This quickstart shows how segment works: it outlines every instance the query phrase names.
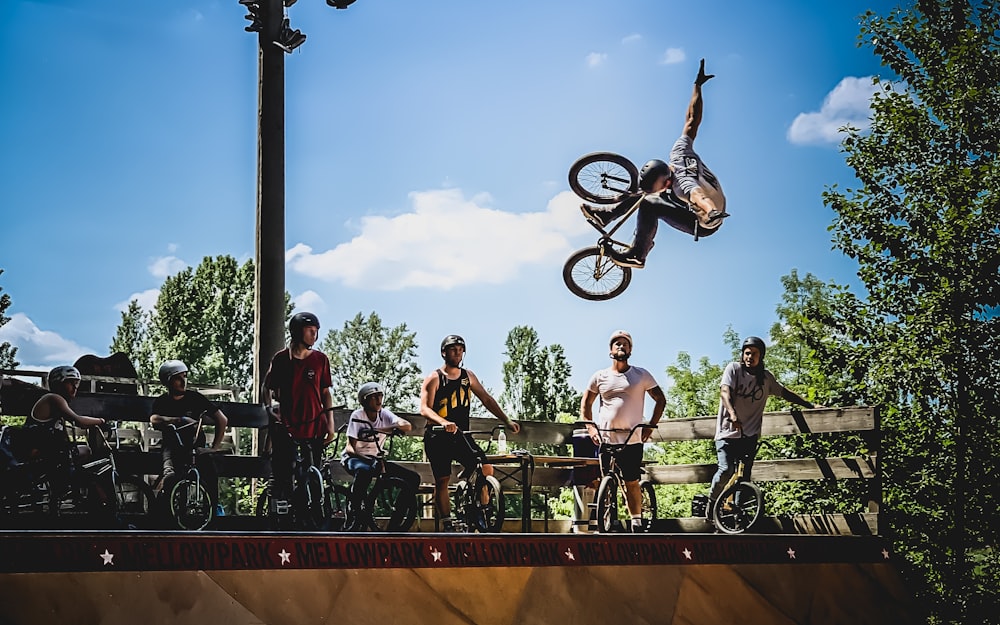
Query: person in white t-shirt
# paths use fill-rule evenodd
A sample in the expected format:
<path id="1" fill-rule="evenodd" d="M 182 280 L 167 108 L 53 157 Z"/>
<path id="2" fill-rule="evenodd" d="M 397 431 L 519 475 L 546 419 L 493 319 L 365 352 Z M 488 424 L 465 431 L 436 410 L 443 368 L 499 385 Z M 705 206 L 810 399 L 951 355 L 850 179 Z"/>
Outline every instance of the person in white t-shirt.
<path id="1" fill-rule="evenodd" d="M 601 429 L 621 429 L 632 428 L 643 422 L 643 413 L 646 394 L 656 402 L 648 425 L 654 426 L 659 422 L 666 404 L 665 397 L 654 377 L 647 370 L 629 364 L 633 343 L 629 333 L 619 330 L 611 335 L 609 343 L 612 366 L 595 373 L 590 380 L 581 401 L 581 420 L 592 421 Z M 652 434 L 652 429 L 640 428 L 630 435 L 626 432 L 602 432 L 593 427 L 588 427 L 595 444 L 626 444 L 625 448 L 617 457 L 617 463 L 625 480 L 627 504 L 634 528 L 641 526 L 641 492 L 639 486 L 644 443 Z M 592 405 L 597 399 L 601 401 L 596 420 L 592 414 Z"/>
<path id="2" fill-rule="evenodd" d="M 419 487 L 420 475 L 389 460 L 382 461 L 378 458 L 380 449 L 384 444 L 388 434 L 397 429 L 403 432 L 410 432 L 413 424 L 383 407 L 384 391 L 378 383 L 368 382 L 359 387 L 358 400 L 362 407 L 351 414 L 347 429 L 348 442 L 341 457 L 341 462 L 347 472 L 354 477 L 351 489 L 351 500 L 349 504 L 352 510 L 360 510 L 372 480 L 382 471 L 389 475 L 401 478 L 411 486 L 415 493 Z"/>

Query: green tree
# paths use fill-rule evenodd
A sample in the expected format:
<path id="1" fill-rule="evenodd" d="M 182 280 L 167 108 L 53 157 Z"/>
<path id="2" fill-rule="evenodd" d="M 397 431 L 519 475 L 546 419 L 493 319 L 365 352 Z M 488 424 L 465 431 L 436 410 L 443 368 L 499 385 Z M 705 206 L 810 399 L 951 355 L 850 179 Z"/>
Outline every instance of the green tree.
<path id="1" fill-rule="evenodd" d="M 13 346 L 8 341 L 0 343 L 0 368 L 15 369 L 20 363 L 14 359 L 18 348 Z M 8 294 L 2 293 L 0 296 L 0 328 L 11 320 L 4 314 L 11 304 L 11 300 Z M 4 272 L 0 269 L 0 276 Z M 0 293 L 4 290 L 0 287 Z"/>
<path id="2" fill-rule="evenodd" d="M 249 386 L 252 371 L 254 324 L 253 310 L 254 269 L 251 260 L 240 266 L 232 256 L 204 257 L 197 268 L 187 268 L 165 279 L 153 311 L 145 312 L 137 302 L 131 302 L 116 330 L 110 349 L 127 353 L 139 369 L 140 374 L 154 379 L 158 364 L 167 359 L 180 359 L 189 366 L 191 383 L 227 385 L 245 389 Z"/>
<path id="3" fill-rule="evenodd" d="M 121 313 L 122 318 L 109 349 L 111 353 L 122 352 L 129 356 L 136 368 L 140 378 L 147 380 L 156 378 L 156 371 L 148 335 L 148 331 L 150 314 L 142 309 L 137 300 L 131 300 L 127 310 Z"/>
<path id="4" fill-rule="evenodd" d="M 331 363 L 333 382 L 332 392 L 335 404 L 357 409 L 356 393 L 361 384 L 371 381 L 377 382 L 385 388 L 384 405 L 393 411 L 412 411 L 416 409 L 422 379 L 419 366 L 416 360 L 418 347 L 415 333 L 409 331 L 405 323 L 392 328 L 385 327 L 375 311 L 365 318 L 360 311 L 354 318 L 345 322 L 342 330 L 330 330 L 322 342 L 320 349 L 327 355 Z"/>
<path id="5" fill-rule="evenodd" d="M 857 189 L 828 188 L 823 201 L 836 212 L 832 229 L 836 246 L 857 261 L 866 294 L 860 297 L 845 289 L 838 291 L 832 311 L 812 310 L 810 315 L 849 339 L 837 344 L 817 340 L 809 345 L 829 372 L 842 371 L 850 382 L 846 392 L 860 401 L 883 406 L 885 509 L 897 548 L 907 556 L 917 595 L 928 600 L 932 622 L 1000 622 L 994 608 L 1000 600 L 1000 573 L 996 545 L 998 462 L 989 442 L 995 438 L 1000 383 L 994 369 L 1000 340 L 1000 230 L 1000 168 L 997 157 L 1000 134 L 1000 10 L 996 1 L 918 0 L 911 9 L 880 16 L 868 12 L 862 20 L 861 44 L 870 46 L 898 80 L 892 83 L 876 78 L 881 94 L 874 100 L 870 134 L 850 128 L 842 147 L 861 184 Z"/>
<path id="6" fill-rule="evenodd" d="M 505 343 L 507 359 L 503 366 L 503 378 L 504 388 L 499 400 L 505 411 L 515 419 L 554 421 L 560 412 L 575 412 L 579 403 L 579 395 L 570 385 L 571 367 L 565 357 L 562 345 L 556 344 L 540 348 L 537 332 L 529 326 L 517 326 L 509 332 Z"/>

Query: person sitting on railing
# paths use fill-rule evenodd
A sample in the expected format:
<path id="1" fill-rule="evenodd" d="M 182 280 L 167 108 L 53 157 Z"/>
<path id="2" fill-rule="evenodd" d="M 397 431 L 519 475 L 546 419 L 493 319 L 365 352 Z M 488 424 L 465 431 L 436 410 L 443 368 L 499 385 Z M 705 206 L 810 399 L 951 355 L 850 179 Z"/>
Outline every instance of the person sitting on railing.
<path id="1" fill-rule="evenodd" d="M 89 445 L 71 443 L 66 428 L 67 420 L 83 428 L 104 425 L 105 419 L 80 415 L 70 407 L 69 402 L 76 396 L 82 377 L 78 370 L 71 366 L 57 366 L 51 370 L 48 376 L 48 386 L 50 391 L 37 400 L 25 422 L 25 445 L 47 460 L 51 460 L 58 470 L 53 472 L 53 488 L 57 490 L 68 488 L 74 465 L 73 460 L 85 461 L 92 455 Z"/>
<path id="2" fill-rule="evenodd" d="M 162 441 L 163 476 L 165 483 L 177 474 L 187 469 L 190 462 L 191 445 L 195 446 L 200 454 L 209 451 L 220 452 L 229 420 L 221 410 L 198 391 L 187 389 L 188 366 L 180 360 L 167 360 L 159 367 L 158 378 L 167 391 L 154 400 L 149 421 L 154 428 L 163 432 Z M 202 414 L 210 422 L 214 423 L 214 434 L 211 450 L 207 449 L 204 430 L 192 426 Z M 208 472 L 204 481 L 211 495 L 215 495 L 217 483 L 212 474 L 214 467 L 199 462 L 199 469 Z M 197 429 L 197 439 L 193 438 Z"/>
<path id="3" fill-rule="evenodd" d="M 419 489 L 420 481 L 419 474 L 387 460 L 381 463 L 378 457 L 388 433 L 397 429 L 403 432 L 410 432 L 413 424 L 383 407 L 384 391 L 378 383 L 368 382 L 360 387 L 357 395 L 361 408 L 352 413 L 347 428 L 347 442 L 340 461 L 347 472 L 354 477 L 351 489 L 350 507 L 354 512 L 362 507 L 372 480 L 382 471 L 391 476 L 399 477 L 410 485 L 415 493 Z M 351 514 L 349 518 L 356 519 L 359 515 Z"/>

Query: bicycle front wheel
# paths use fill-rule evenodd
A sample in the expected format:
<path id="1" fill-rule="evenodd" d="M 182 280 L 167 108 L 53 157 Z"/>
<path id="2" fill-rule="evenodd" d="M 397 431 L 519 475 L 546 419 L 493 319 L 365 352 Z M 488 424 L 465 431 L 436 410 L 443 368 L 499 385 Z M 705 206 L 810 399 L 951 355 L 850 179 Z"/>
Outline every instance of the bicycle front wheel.
<path id="1" fill-rule="evenodd" d="M 214 507 L 208 492 L 204 486 L 194 479 L 184 478 L 176 483 L 170 492 L 169 499 L 171 516 L 179 529 L 190 530 L 203 530 L 209 524 L 212 519 Z"/>
<path id="2" fill-rule="evenodd" d="M 416 494 L 404 480 L 397 477 L 389 477 L 377 481 L 368 498 L 367 509 L 370 514 L 371 530 L 387 532 L 404 532 L 410 529 L 416 517 L 417 509 L 417 501 Z"/>
<path id="3" fill-rule="evenodd" d="M 641 480 L 639 484 L 641 495 L 641 531 L 646 532 L 650 531 L 654 519 L 657 519 L 657 503 L 655 491 L 652 483 L 648 480 Z"/>
<path id="4" fill-rule="evenodd" d="M 736 534 L 744 532 L 757 521 L 763 509 L 763 497 L 759 487 L 750 482 L 740 482 L 723 491 L 713 505 L 713 516 L 716 527 L 727 534 Z"/>
<path id="5" fill-rule="evenodd" d="M 610 533 L 615 530 L 616 525 L 620 526 L 618 506 L 618 500 L 619 486 L 617 478 L 613 475 L 606 475 L 601 481 L 597 493 L 597 511 L 598 531 L 601 533 Z"/>
<path id="6" fill-rule="evenodd" d="M 481 476 L 477 481 L 478 487 L 474 492 L 474 511 L 473 518 L 468 520 L 470 527 L 480 532 L 489 533 L 501 532 L 505 515 L 504 499 L 499 481 L 494 476 Z"/>
<path id="7" fill-rule="evenodd" d="M 573 294 L 586 300 L 599 301 L 611 299 L 624 292 L 629 285 L 632 274 L 631 268 L 618 265 L 597 245 L 579 250 L 566 261 L 563 270 L 563 278 L 566 285 Z"/>
<path id="8" fill-rule="evenodd" d="M 579 197 L 597 204 L 613 204 L 621 200 L 624 195 L 638 191 L 638 170 L 632 162 L 620 155 L 607 152 L 599 152 L 584 155 L 572 165 L 569 172 L 569 186 Z"/>
<path id="9" fill-rule="evenodd" d="M 323 481 L 319 470 L 314 467 L 309 467 L 297 489 L 297 499 L 295 509 L 296 526 L 303 530 L 322 530 L 326 528 L 328 515 L 325 509 L 325 503 Z"/>

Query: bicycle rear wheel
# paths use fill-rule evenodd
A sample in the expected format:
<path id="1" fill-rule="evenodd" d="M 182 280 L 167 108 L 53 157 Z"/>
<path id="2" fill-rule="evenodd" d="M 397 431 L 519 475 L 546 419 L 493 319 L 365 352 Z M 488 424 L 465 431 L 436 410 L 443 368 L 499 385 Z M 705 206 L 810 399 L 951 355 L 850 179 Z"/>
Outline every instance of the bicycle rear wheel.
<path id="1" fill-rule="evenodd" d="M 613 204 L 621 200 L 623 195 L 638 191 L 638 170 L 632 162 L 620 155 L 607 152 L 598 152 L 585 155 L 576 161 L 569 170 L 569 187 L 579 196 L 588 201 L 599 204 Z"/>
<path id="2" fill-rule="evenodd" d="M 641 480 L 639 484 L 642 498 L 641 501 L 641 531 L 646 532 L 650 531 L 654 519 L 657 519 L 657 503 L 655 491 L 652 483 L 648 480 Z"/>
<path id="3" fill-rule="evenodd" d="M 620 524 L 618 506 L 618 498 L 619 488 L 618 479 L 613 475 L 606 475 L 601 481 L 597 493 L 597 510 L 598 532 L 603 533 L 612 533 Z"/>
<path id="4" fill-rule="evenodd" d="M 366 504 L 370 517 L 371 530 L 387 532 L 404 532 L 409 530 L 415 519 L 417 511 L 417 503 L 416 494 L 404 480 L 397 477 L 389 477 L 377 481 L 369 496 Z"/>
<path id="5" fill-rule="evenodd" d="M 586 300 L 597 301 L 612 299 L 626 290 L 631 280 L 632 268 L 618 265 L 598 246 L 583 248 L 573 254 L 566 262 L 563 269 L 563 281 L 572 293 Z"/>
<path id="6" fill-rule="evenodd" d="M 740 482 L 724 491 L 713 504 L 713 516 L 716 527 L 727 534 L 736 534 L 744 532 L 758 520 L 763 508 L 763 497 L 759 488 L 751 482 Z"/>
<path id="7" fill-rule="evenodd" d="M 138 517 L 145 518 L 150 515 L 154 498 L 152 489 L 141 477 L 129 475 L 120 477 L 115 485 L 117 505 L 119 514 L 125 517 L 132 518 Z"/>
<path id="8" fill-rule="evenodd" d="M 188 530 L 202 530 L 212 521 L 214 506 L 207 490 L 200 482 L 190 478 L 185 478 L 178 481 L 170 491 L 169 500 L 171 517 L 178 528 Z"/>

